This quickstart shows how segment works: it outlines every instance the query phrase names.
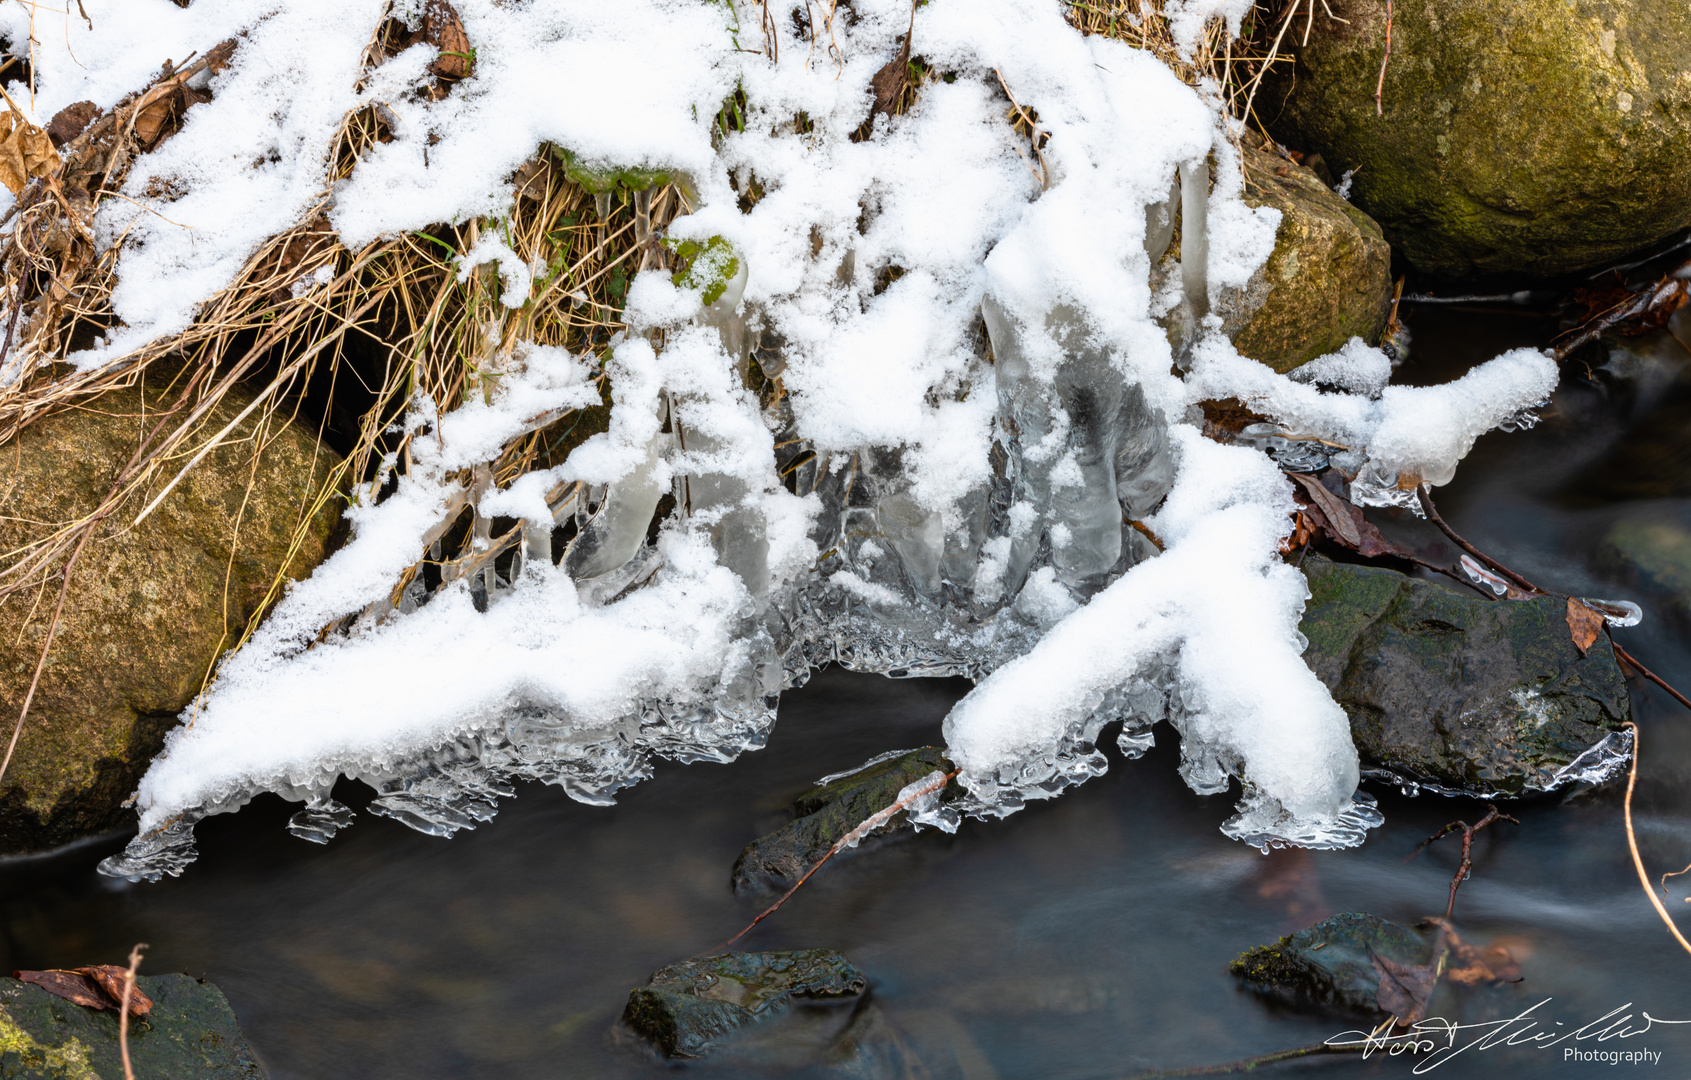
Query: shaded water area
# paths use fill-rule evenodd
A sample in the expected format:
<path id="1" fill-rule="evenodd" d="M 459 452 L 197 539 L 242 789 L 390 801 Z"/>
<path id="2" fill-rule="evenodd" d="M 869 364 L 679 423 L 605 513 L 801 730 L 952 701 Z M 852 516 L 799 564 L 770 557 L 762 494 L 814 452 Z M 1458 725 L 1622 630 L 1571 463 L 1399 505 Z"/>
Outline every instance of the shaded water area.
<path id="1" fill-rule="evenodd" d="M 292 839 L 282 828 L 291 807 L 271 797 L 199 826 L 200 860 L 179 879 L 134 886 L 96 877 L 94 864 L 122 840 L 0 867 L 1 968 L 116 963 L 136 940 L 151 943 L 146 970 L 201 973 L 225 989 L 252 1044 L 276 1078 L 647 1077 L 670 1072 L 616 1027 L 627 993 L 657 968 L 719 945 L 771 899 L 733 896 L 728 873 L 744 843 L 784 822 L 785 802 L 816 779 L 888 750 L 939 742 L 941 717 L 968 686 L 960 680 L 898 681 L 827 670 L 785 697 L 769 747 L 730 765 L 664 766 L 607 810 L 576 804 L 555 788 L 524 787 L 492 823 L 445 842 L 368 815 L 324 849 Z M 1146 757 L 1122 762 L 1108 730 L 1109 774 L 1006 820 L 892 841 L 833 863 L 738 948 L 840 948 L 871 980 L 867 1006 L 804 1011 L 769 1035 L 680 1068 L 696 1076 L 839 1076 L 1091 1080 L 1228 1061 L 1319 1041 L 1358 1024 L 1276 1007 L 1241 988 L 1226 967 L 1235 954 L 1341 911 L 1366 911 L 1408 923 L 1441 912 L 1460 847 L 1449 839 L 1405 863 L 1418 841 L 1453 819 L 1479 820 L 1483 803 L 1372 786 L 1387 820 L 1359 850 L 1260 854 L 1221 835 L 1236 795 L 1196 796 L 1179 781 L 1176 737 L 1164 726 Z M 1691 391 L 1658 372 L 1618 381 L 1569 378 L 1540 428 L 1484 438 L 1438 501 L 1445 516 L 1479 546 L 1548 587 L 1643 603 L 1647 619 L 1617 639 L 1672 683 L 1691 686 L 1685 617 L 1607 553 L 1615 528 L 1629 520 L 1685 520 L 1690 481 L 1672 471 L 1691 430 Z M 1506 1019 L 1539 1002 L 1544 1027 L 1574 1028 L 1616 1010 L 1691 1021 L 1690 965 L 1646 902 L 1629 858 L 1622 822 L 1623 783 L 1508 806 L 1522 821 L 1480 833 L 1455 913 L 1467 941 L 1505 944 L 1521 962 L 1522 983 L 1434 998 L 1433 1012 L 1468 1023 Z M 1643 754 L 1634 814 L 1646 859 L 1657 876 L 1691 861 L 1691 717 L 1656 690 L 1634 683 Z M 1420 308 L 1409 313 L 1417 354 L 1399 380 L 1436 383 L 1512 345 L 1546 343 L 1556 322 L 1522 312 Z M 1563 1045 L 1473 1049 L 1437 1069 L 1442 1077 L 1612 1076 L 1615 1066 L 1564 1061 Z M 1651 1076 L 1691 1076 L 1691 1024 L 1582 1048 L 1661 1051 Z M 1409 1077 L 1413 1061 L 1325 1057 L 1267 1067 L 1266 1076 Z M 1691 913 L 1684 877 L 1670 883 L 1668 906 Z M 816 1062 L 848 1025 L 842 1065 Z M 336 795 L 358 808 L 369 796 L 346 783 Z"/>

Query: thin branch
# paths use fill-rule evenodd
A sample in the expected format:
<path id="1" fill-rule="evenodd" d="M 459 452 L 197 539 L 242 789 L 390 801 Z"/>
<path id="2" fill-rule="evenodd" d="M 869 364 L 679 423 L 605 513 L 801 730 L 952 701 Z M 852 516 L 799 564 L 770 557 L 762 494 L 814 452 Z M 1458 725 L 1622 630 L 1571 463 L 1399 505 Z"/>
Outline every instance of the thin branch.
<path id="1" fill-rule="evenodd" d="M 127 1040 L 128 1031 L 129 1007 L 136 980 L 136 972 L 141 959 L 141 952 L 149 946 L 143 943 L 134 946 L 129 957 L 129 967 L 124 977 L 124 989 L 121 1001 L 119 1023 L 120 1051 L 125 1080 L 136 1080 L 131 1062 Z"/>
<path id="2" fill-rule="evenodd" d="M 1680 931 L 1653 889 L 1639 852 L 1632 817 L 1632 801 L 1636 780 L 1639 746 L 1639 730 L 1634 722 L 1627 720 L 1624 726 L 1633 733 L 1632 760 L 1624 804 L 1624 816 L 1627 839 L 1633 862 L 1644 890 L 1651 904 L 1675 938 L 1687 952 L 1691 954 L 1691 945 Z"/>
<path id="3" fill-rule="evenodd" d="M 1385 33 L 1384 52 L 1375 95 L 1376 111 L 1376 116 L 1383 116 L 1382 98 L 1384 81 L 1391 49 L 1391 38 L 1393 15 L 1393 7 L 1392 0 L 1387 0 L 1386 9 L 1387 15 Z"/>
<path id="4" fill-rule="evenodd" d="M 1465 552 L 1508 578 L 1520 587 L 1530 592 L 1554 596 L 1562 595 L 1542 589 L 1466 541 L 1451 528 L 1438 513 L 1426 485 L 1421 485 L 1417 491 L 1421 506 L 1431 521 Z"/>
<path id="5" fill-rule="evenodd" d="M 1460 829 L 1463 835 L 1462 852 L 1458 869 L 1450 884 L 1445 919 L 1452 919 L 1455 899 L 1460 885 L 1469 875 L 1472 868 L 1471 851 L 1474 834 L 1499 821 L 1506 821 L 1519 825 L 1519 821 L 1510 815 L 1502 814 L 1494 804 L 1488 804 L 1488 814 L 1472 827 L 1461 821 L 1452 822 L 1417 846 L 1404 861 L 1413 860 L 1423 849 L 1445 836 Z"/>
<path id="6" fill-rule="evenodd" d="M 1691 710 L 1691 701 L 1663 679 L 1638 662 L 1634 657 L 1611 638 L 1612 646 L 1617 658 L 1633 668 L 1639 673 L 1662 688 L 1684 706 Z"/>
<path id="7" fill-rule="evenodd" d="M 1332 1045 L 1321 1043 L 1267 1054 L 1223 1064 L 1164 1070 L 1156 1070 L 1134 1074 L 1125 1080 L 1169 1080 L 1173 1078 L 1248 1073 L 1261 1066 L 1307 1057 L 1361 1052 L 1366 1049 L 1368 1044 L 1346 1045 Z"/>

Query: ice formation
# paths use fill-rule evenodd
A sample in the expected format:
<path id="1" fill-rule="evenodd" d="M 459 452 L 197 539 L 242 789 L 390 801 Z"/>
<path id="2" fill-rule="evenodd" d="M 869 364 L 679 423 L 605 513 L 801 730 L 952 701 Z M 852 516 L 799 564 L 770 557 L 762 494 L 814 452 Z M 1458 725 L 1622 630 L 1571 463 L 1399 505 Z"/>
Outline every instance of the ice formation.
<path id="1" fill-rule="evenodd" d="M 426 77 L 421 46 L 360 81 L 360 55 L 387 6 L 379 0 L 256 0 L 175 8 L 160 0 L 87 0 L 93 30 L 74 19 L 35 43 L 39 116 L 84 97 L 108 106 L 158 62 L 241 33 L 245 43 L 180 133 L 141 161 L 99 220 L 105 237 L 129 236 L 113 301 L 124 324 L 75 363 L 92 366 L 185 325 L 261 239 L 294 225 L 318 194 L 331 139 L 344 114 L 377 101 L 392 111 L 394 135 L 335 188 L 331 220 L 346 242 L 509 210 L 512 172 L 546 142 L 596 166 L 660 170 L 686 180 L 697 199 L 669 236 L 732 250 L 734 272 L 709 294 L 648 271 L 629 290 L 626 335 L 611 357 L 612 422 L 556 468 L 493 490 L 482 467 L 539 418 L 590 402 L 583 359 L 547 347 L 518 350 L 497 392 L 444 415 L 417 401 L 411 466 L 379 502 L 372 484 L 349 509 L 356 537 L 290 592 L 189 711 L 138 790 L 142 835 L 106 872 L 155 878 L 191 860 L 193 822 L 269 791 L 306 803 L 292 830 L 322 841 L 351 819 L 329 790 L 340 775 L 374 786 L 373 811 L 441 835 L 489 819 L 514 779 L 544 780 L 596 804 L 648 774 L 651 757 L 724 761 L 765 741 L 781 693 L 827 662 L 897 676 L 963 674 L 978 681 L 944 727 L 974 815 L 1001 815 L 1101 772 L 1100 729 L 1120 719 L 1122 748 L 1141 753 L 1164 718 L 1182 733 L 1183 775 L 1197 791 L 1242 790 L 1229 833 L 1256 844 L 1354 845 L 1379 816 L 1357 791 L 1358 765 L 1345 716 L 1299 658 L 1303 579 L 1277 556 L 1292 505 L 1290 484 L 1264 452 L 1200 437 L 1197 401 L 1236 396 L 1295 432 L 1339 443 L 1379 499 L 1445 480 L 1477 435 L 1544 399 L 1556 374 L 1546 357 L 1513 352 L 1442 388 L 1399 388 L 1361 343 L 1310 369 L 1327 392 L 1237 355 L 1208 311 L 1218 290 L 1244 284 L 1272 250 L 1278 214 L 1246 207 L 1225 117 L 1148 53 L 1074 31 L 1056 0 L 933 0 L 914 9 L 915 49 L 942 78 L 924 83 L 914 108 L 851 139 L 869 115 L 871 77 L 895 55 L 913 14 L 905 0 L 807 8 L 815 41 L 785 40 L 777 58 L 750 50 L 760 10 L 698 0 L 464 0 L 458 5 L 477 54 L 475 74 L 438 102 L 403 93 Z M 487 566 L 431 596 L 388 597 L 396 579 L 463 506 L 522 520 L 521 556 L 504 576 Z M 463 262 L 497 262 L 509 305 L 526 301 L 529 265 L 503 242 L 484 240 Z M 1005 88 L 1051 133 L 1036 165 L 1003 118 Z M 751 349 L 791 392 L 767 415 L 741 381 Z M 1172 291 L 1152 295 L 1151 272 L 1179 215 L 1185 237 Z M 1236 20 L 1244 4 L 1203 0 L 1177 6 L 1183 44 L 1213 15 Z M 747 103 L 747 129 L 712 143 L 709 120 L 738 87 Z M 557 564 L 548 556 L 553 525 L 574 518 L 577 537 Z M 767 194 L 743 213 L 730 178 L 752 174 Z M 648 543 L 648 527 L 665 492 L 681 507 Z M 159 177 L 181 189 L 165 215 L 147 185 Z M 0 20 L 18 41 L 29 14 L 14 6 Z"/>

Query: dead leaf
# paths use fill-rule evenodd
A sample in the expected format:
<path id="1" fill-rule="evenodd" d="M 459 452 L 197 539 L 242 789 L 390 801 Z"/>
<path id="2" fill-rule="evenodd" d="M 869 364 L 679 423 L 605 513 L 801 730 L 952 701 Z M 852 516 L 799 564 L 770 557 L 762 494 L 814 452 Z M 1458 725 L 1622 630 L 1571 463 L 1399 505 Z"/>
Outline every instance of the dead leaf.
<path id="1" fill-rule="evenodd" d="M 1362 537 L 1347 505 L 1343 503 L 1316 478 L 1309 474 L 1287 474 L 1306 491 L 1311 501 L 1321 510 L 1333 539 L 1353 549 L 1361 549 Z"/>
<path id="2" fill-rule="evenodd" d="M 181 128 L 187 110 L 194 105 L 212 100 L 209 92 L 194 89 L 183 82 L 166 83 L 150 92 L 135 115 L 133 130 L 143 150 L 150 151 Z"/>
<path id="3" fill-rule="evenodd" d="M 1604 615 L 1576 598 L 1570 597 L 1567 602 L 1566 620 L 1570 629 L 1573 642 L 1583 657 L 1595 642 L 1606 621 Z"/>
<path id="4" fill-rule="evenodd" d="M 438 49 L 440 55 L 427 67 L 428 71 L 444 83 L 455 82 L 468 77 L 473 72 L 473 52 L 459 15 L 448 0 L 429 0 L 424 10 L 423 19 L 422 40 Z"/>
<path id="5" fill-rule="evenodd" d="M 1441 950 L 1435 948 L 1433 960 L 1425 965 L 1404 965 L 1375 954 L 1371 958 L 1379 979 L 1375 1000 L 1381 1010 L 1395 1017 L 1399 1026 L 1409 1026 L 1425 1018 L 1427 1005 L 1437 979 L 1438 963 Z"/>
<path id="6" fill-rule="evenodd" d="M 61 109 L 49 122 L 46 129 L 55 147 L 62 147 L 80 135 L 103 111 L 91 101 L 81 101 Z"/>
<path id="7" fill-rule="evenodd" d="M 1435 917 L 1425 920 L 1440 929 L 1443 942 L 1450 948 L 1450 956 L 1446 963 L 1445 980 L 1462 985 L 1471 986 L 1487 983 L 1517 982 L 1522 980 L 1519 964 L 1507 949 L 1495 945 L 1483 948 L 1464 943 L 1453 926 L 1445 919 Z"/>
<path id="8" fill-rule="evenodd" d="M 0 182 L 15 194 L 20 193 L 29 180 L 55 172 L 60 164 L 60 158 L 47 132 L 31 124 L 14 110 L 9 109 L 0 116 Z"/>
<path id="9" fill-rule="evenodd" d="M 910 85 L 909 70 L 913 32 L 914 4 L 913 3 L 910 31 L 905 34 L 898 55 L 871 78 L 871 87 L 875 96 L 869 118 L 871 122 L 877 114 L 893 115 L 900 99 Z"/>
<path id="10" fill-rule="evenodd" d="M 206 55 L 206 64 L 211 73 L 215 75 L 227 68 L 239 43 L 237 38 L 229 38 L 212 48 Z"/>
<path id="11" fill-rule="evenodd" d="M 86 975 L 73 971 L 54 970 L 38 971 L 21 971 L 14 971 L 14 977 L 20 981 L 37 985 L 51 994 L 81 1006 L 102 1010 L 113 1006 L 98 984 Z"/>
<path id="12" fill-rule="evenodd" d="M 98 1010 L 121 1008 L 124 979 L 128 969 L 118 965 L 101 965 L 70 970 L 14 971 L 14 977 L 20 981 L 37 985 L 51 994 L 78 1005 Z M 137 1019 L 147 1019 L 154 1003 L 136 986 L 131 992 L 128 1014 Z"/>
<path id="13" fill-rule="evenodd" d="M 114 1007 L 122 1005 L 125 979 L 129 969 L 116 965 L 100 965 L 76 969 L 77 973 L 82 974 L 93 980 L 110 998 Z M 131 1016 L 137 1019 L 146 1019 L 154 1004 L 140 989 L 138 985 L 131 989 L 128 1010 Z"/>

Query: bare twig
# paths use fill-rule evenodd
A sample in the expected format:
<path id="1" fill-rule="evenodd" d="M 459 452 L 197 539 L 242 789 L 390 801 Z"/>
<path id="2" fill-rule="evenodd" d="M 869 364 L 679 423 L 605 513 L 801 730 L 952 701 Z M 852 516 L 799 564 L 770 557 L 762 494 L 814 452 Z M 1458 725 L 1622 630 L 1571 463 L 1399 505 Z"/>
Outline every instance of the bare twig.
<path id="1" fill-rule="evenodd" d="M 1387 0 L 1386 7 L 1387 15 L 1385 33 L 1384 51 L 1375 96 L 1377 116 L 1383 116 L 1382 97 L 1384 80 L 1391 49 L 1391 38 L 1393 15 L 1393 7 L 1392 0 Z"/>
<path id="2" fill-rule="evenodd" d="M 1651 886 L 1638 847 L 1632 819 L 1632 801 L 1636 780 L 1639 746 L 1639 731 L 1635 723 L 1629 720 L 1624 724 L 1633 734 L 1632 760 L 1624 804 L 1624 819 L 1629 848 L 1635 868 L 1648 899 L 1675 939 L 1691 954 L 1691 945 L 1682 934 Z"/>
<path id="3" fill-rule="evenodd" d="M 1367 1048 L 1367 1043 L 1329 1045 L 1321 1043 L 1271 1053 L 1223 1064 L 1143 1072 L 1131 1075 L 1125 1080 L 1173 1080 L 1173 1078 L 1221 1075 L 1253 1072 L 1258 1067 L 1307 1057 L 1361 1052 Z"/>
<path id="4" fill-rule="evenodd" d="M 755 926 L 778 910 L 830 859 L 841 850 L 854 845 L 867 835 L 888 822 L 898 813 L 920 798 L 941 790 L 958 774 L 958 769 L 948 773 L 935 776 L 917 784 L 897 801 L 866 819 L 835 843 L 822 858 L 781 897 L 756 917 L 743 930 L 714 950 L 718 952 L 726 949 L 749 933 Z"/>
<path id="5" fill-rule="evenodd" d="M 135 945 L 129 957 L 129 967 L 124 977 L 124 991 L 122 996 L 119 1021 L 120 1051 L 125 1080 L 135 1080 L 127 1041 L 130 999 L 135 987 L 136 975 L 142 951 L 149 946 L 143 943 Z"/>
<path id="6" fill-rule="evenodd" d="M 1500 812 L 1494 804 L 1488 804 L 1488 813 L 1476 824 L 1471 826 L 1461 821 L 1452 822 L 1417 846 L 1405 861 L 1412 860 L 1425 848 L 1444 836 L 1459 830 L 1463 833 L 1462 853 L 1458 869 L 1450 884 L 1445 919 L 1452 918 L 1456 895 L 1462 881 L 1467 878 L 1472 869 L 1471 848 L 1474 834 L 1499 821 L 1506 821 L 1519 825 L 1519 821 L 1511 816 Z"/>
<path id="7" fill-rule="evenodd" d="M 1417 492 L 1422 507 L 1429 519 L 1463 550 L 1529 592 L 1555 596 L 1562 595 L 1542 589 L 1469 543 L 1456 533 L 1437 512 L 1426 485 L 1421 485 Z"/>
<path id="8" fill-rule="evenodd" d="M 1691 701 L 1663 679 L 1637 661 L 1634 657 L 1617 643 L 1612 643 L 1615 654 L 1621 660 L 1649 680 L 1654 682 L 1687 708 L 1691 708 Z"/>

